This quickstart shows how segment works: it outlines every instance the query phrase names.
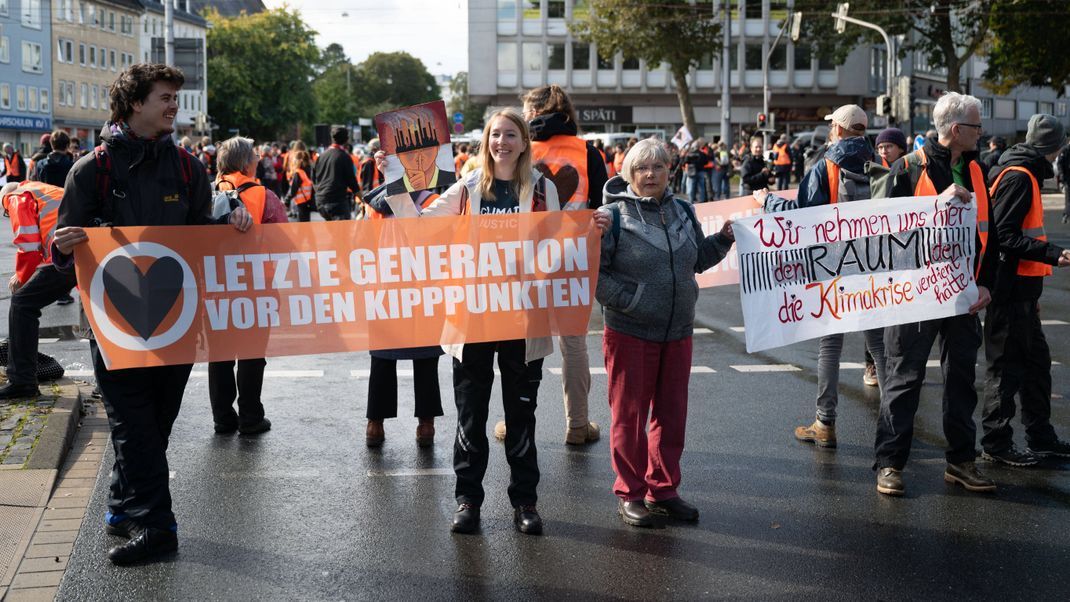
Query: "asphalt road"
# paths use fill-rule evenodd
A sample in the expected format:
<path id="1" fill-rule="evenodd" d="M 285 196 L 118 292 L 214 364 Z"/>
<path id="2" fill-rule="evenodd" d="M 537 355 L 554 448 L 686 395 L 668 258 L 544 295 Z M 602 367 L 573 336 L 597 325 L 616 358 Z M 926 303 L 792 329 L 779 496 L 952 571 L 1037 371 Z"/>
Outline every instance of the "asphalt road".
<path id="1" fill-rule="evenodd" d="M 118 541 L 102 532 L 108 456 L 58 596 L 60 600 L 363 599 L 788 599 L 1064 599 L 1070 585 L 1070 464 L 1050 463 L 1033 470 L 981 466 L 1000 484 L 996 495 L 971 494 L 944 483 L 939 370 L 931 368 L 917 419 L 914 452 L 906 471 L 907 496 L 897 499 L 876 494 L 872 461 L 878 395 L 862 386 L 860 369 L 843 371 L 836 451 L 817 450 L 792 439 L 793 427 L 813 420 L 817 344 L 811 341 L 753 356 L 745 353 L 737 287 L 705 290 L 699 304 L 693 363 L 689 418 L 681 494 L 701 509 L 700 523 L 645 531 L 623 525 L 616 515 L 607 439 L 580 449 L 565 447 L 558 356 L 549 357 L 539 398 L 537 439 L 542 473 L 539 508 L 547 524 L 543 538 L 515 533 L 505 491 L 509 474 L 501 445 L 493 445 L 480 535 L 454 536 L 447 530 L 454 507 L 451 465 L 454 411 L 448 360 L 439 363 L 446 413 L 432 450 L 415 448 L 410 379 L 402 379 L 401 418 L 387 422 L 387 442 L 381 450 L 368 450 L 362 442 L 367 381 L 350 373 L 368 367 L 367 354 L 271 359 L 267 370 L 309 370 L 308 376 L 268 375 L 263 395 L 274 429 L 259 438 L 214 435 L 204 375 L 192 377 L 171 441 L 172 488 L 180 527 L 180 552 L 162 563 L 122 569 L 109 565 L 104 552 Z M 1043 318 L 1065 322 L 1045 327 L 1053 346 L 1055 393 L 1053 422 L 1061 436 L 1070 438 L 1070 334 L 1069 271 L 1060 271 L 1048 282 Z M 89 369 L 85 345 L 76 341 L 43 345 L 71 369 Z M 606 377 L 596 373 L 591 394 L 591 418 L 607 426 Z M 1048 212 L 1051 240 L 1070 247 L 1070 230 Z M 861 335 L 848 336 L 843 362 L 862 362 Z M 739 372 L 734 366 L 792 365 L 797 371 Z M 600 336 L 588 337 L 592 366 L 602 366 Z M 502 416 L 497 392 L 492 402 L 491 423 Z"/>

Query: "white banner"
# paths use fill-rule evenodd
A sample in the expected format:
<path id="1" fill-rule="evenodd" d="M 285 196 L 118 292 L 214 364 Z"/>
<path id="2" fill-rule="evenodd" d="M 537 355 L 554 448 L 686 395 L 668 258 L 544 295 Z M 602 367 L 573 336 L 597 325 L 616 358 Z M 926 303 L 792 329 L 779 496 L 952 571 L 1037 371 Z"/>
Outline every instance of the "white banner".
<path id="1" fill-rule="evenodd" d="M 965 205 L 950 196 L 871 200 L 801 209 L 740 219 L 733 224 L 740 263 L 740 290 L 748 352 L 760 351 L 830 334 L 850 332 L 965 314 L 978 297 L 974 276 L 976 205 Z"/>

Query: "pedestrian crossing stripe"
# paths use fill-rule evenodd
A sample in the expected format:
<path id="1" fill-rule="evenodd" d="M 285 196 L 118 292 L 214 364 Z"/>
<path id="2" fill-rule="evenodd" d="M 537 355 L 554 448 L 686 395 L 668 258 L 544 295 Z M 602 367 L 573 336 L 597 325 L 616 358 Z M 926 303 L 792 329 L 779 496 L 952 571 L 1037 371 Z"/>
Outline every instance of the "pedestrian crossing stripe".
<path id="1" fill-rule="evenodd" d="M 745 373 L 776 372 L 790 372 L 801 371 L 801 368 L 790 364 L 752 364 L 748 365 L 731 365 L 730 367 L 738 372 Z"/>
<path id="2" fill-rule="evenodd" d="M 1041 325 L 1066 325 L 1069 323 L 1061 320 L 1053 319 L 1047 320 L 1041 320 Z"/>
<path id="3" fill-rule="evenodd" d="M 733 327 L 729 328 L 734 332 L 741 333 L 745 332 L 745 327 L 741 326 L 737 326 Z"/>

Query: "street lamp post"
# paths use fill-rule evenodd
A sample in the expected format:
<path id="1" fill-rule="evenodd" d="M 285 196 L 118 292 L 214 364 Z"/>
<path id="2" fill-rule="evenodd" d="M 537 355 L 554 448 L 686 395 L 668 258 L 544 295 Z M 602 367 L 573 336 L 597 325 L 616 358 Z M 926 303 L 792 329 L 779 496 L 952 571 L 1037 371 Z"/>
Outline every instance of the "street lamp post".
<path id="1" fill-rule="evenodd" d="M 846 23 L 852 23 L 876 31 L 883 37 L 887 51 L 886 84 L 886 93 L 889 98 L 894 98 L 894 81 L 896 77 L 896 67 L 898 63 L 895 58 L 896 53 L 890 36 L 884 29 L 875 24 L 847 16 L 850 3 L 839 3 L 837 12 L 830 15 L 837 20 L 836 28 L 838 33 L 843 33 Z M 893 127 L 897 125 L 894 113 L 888 116 L 888 127 Z"/>
<path id="2" fill-rule="evenodd" d="M 762 130 L 763 140 L 763 154 L 769 145 L 769 124 L 771 121 L 769 117 L 770 86 L 769 85 L 769 64 L 772 55 L 787 29 L 783 25 L 765 57 L 763 64 L 763 113 L 768 121 L 766 128 Z M 799 36 L 802 12 L 789 13 L 786 23 L 790 23 L 792 39 L 797 40 Z"/>

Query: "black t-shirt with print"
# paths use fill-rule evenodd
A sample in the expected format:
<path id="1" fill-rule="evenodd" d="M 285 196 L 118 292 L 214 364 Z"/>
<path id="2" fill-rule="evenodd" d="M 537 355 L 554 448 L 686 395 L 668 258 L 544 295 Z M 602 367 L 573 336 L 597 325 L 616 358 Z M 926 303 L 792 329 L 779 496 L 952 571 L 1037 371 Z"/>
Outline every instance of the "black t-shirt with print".
<path id="1" fill-rule="evenodd" d="M 494 186 L 495 199 L 493 201 L 485 198 L 481 199 L 480 204 L 480 214 L 485 215 L 519 213 L 520 211 L 519 202 L 510 182 L 504 180 L 494 179 Z"/>

